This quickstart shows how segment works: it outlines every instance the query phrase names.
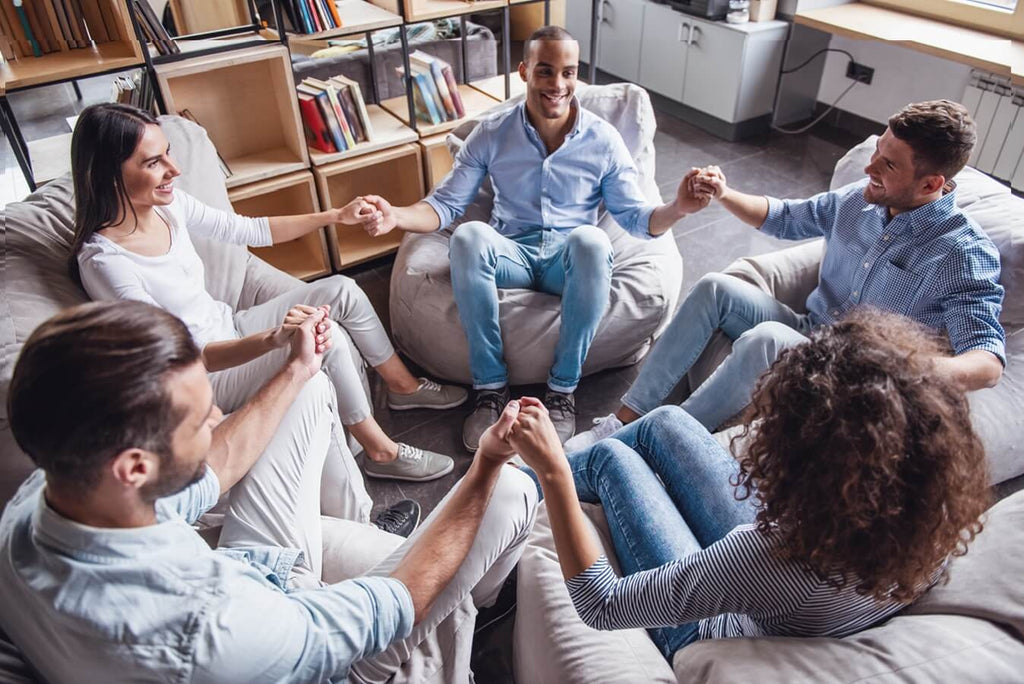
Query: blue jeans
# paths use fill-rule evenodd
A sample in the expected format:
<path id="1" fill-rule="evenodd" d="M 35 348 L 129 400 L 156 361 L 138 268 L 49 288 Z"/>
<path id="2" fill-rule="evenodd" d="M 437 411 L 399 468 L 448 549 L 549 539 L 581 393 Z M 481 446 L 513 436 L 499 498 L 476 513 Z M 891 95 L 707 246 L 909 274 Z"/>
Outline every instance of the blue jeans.
<path id="1" fill-rule="evenodd" d="M 613 250 L 606 232 L 594 226 L 581 226 L 567 233 L 543 228 L 512 238 L 505 237 L 485 222 L 473 221 L 458 226 L 450 241 L 451 276 L 455 299 L 469 346 L 471 372 L 475 389 L 498 389 L 508 384 L 499 320 L 498 288 L 527 288 L 562 296 L 562 307 L 559 337 L 548 381 L 549 388 L 563 392 L 573 392 L 580 380 L 584 359 L 609 302 Z"/>
<path id="2" fill-rule="evenodd" d="M 715 330 L 720 329 L 734 342 L 732 352 L 710 377 L 683 402 L 682 407 L 708 429 L 713 431 L 746 407 L 759 378 L 774 362 L 783 349 L 803 343 L 813 324 L 808 315 L 799 314 L 753 285 L 728 275 L 713 273 L 704 276 L 695 285 L 649 354 L 636 380 L 621 400 L 623 405 L 640 415 L 650 412 L 661 404 L 701 355 Z"/>
<path id="3" fill-rule="evenodd" d="M 704 549 L 722 538 L 738 525 L 753 522 L 756 513 L 753 500 L 737 501 L 730 480 L 738 471 L 736 462 L 730 453 L 716 442 L 705 428 L 679 407 L 668 406 L 659 408 L 587 449 L 568 455 L 579 501 L 601 504 L 607 517 L 612 540 L 622 573 L 626 575 L 658 567 Z M 687 623 L 678 626 L 648 630 L 660 650 L 670 661 L 676 650 L 698 639 L 697 623 Z M 536 475 L 528 468 L 522 469 L 536 480 Z"/>

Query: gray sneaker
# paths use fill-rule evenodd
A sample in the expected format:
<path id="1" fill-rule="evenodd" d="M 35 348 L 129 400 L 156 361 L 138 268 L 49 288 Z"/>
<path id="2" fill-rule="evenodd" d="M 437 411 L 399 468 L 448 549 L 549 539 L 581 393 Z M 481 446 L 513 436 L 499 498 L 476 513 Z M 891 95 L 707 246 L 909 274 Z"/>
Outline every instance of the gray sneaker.
<path id="1" fill-rule="evenodd" d="M 448 409 L 456 407 L 465 402 L 468 397 L 468 393 L 464 388 L 453 385 L 444 385 L 425 378 L 420 378 L 419 388 L 413 393 L 408 395 L 398 394 L 388 391 L 387 396 L 387 405 L 391 410 L 428 409 Z"/>
<path id="2" fill-rule="evenodd" d="M 450 457 L 418 448 L 402 443 L 398 443 L 398 455 L 395 460 L 388 462 L 378 462 L 367 458 L 364 464 L 364 471 L 367 476 L 382 479 L 391 479 L 420 482 L 434 480 L 450 473 L 454 467 L 454 462 Z"/>
<path id="3" fill-rule="evenodd" d="M 465 419 L 463 430 L 463 442 L 466 449 L 472 453 L 477 451 L 482 434 L 493 424 L 497 421 L 511 397 L 509 388 L 506 386 L 497 390 L 478 390 L 476 394 L 474 411 Z"/>
<path id="4" fill-rule="evenodd" d="M 576 412 L 574 396 L 572 393 L 564 393 L 549 389 L 544 394 L 543 402 L 549 413 L 550 418 L 555 428 L 560 440 L 563 444 L 575 434 L 576 426 Z"/>

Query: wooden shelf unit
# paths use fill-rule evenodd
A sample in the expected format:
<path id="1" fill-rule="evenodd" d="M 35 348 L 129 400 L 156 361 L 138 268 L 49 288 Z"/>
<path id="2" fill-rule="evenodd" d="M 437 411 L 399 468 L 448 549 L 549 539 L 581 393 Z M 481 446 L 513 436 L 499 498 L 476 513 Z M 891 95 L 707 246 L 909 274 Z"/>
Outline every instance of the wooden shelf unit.
<path id="1" fill-rule="evenodd" d="M 504 76 L 498 75 L 489 78 L 471 82 L 469 85 L 479 91 L 498 101 L 505 101 L 505 87 Z M 513 70 L 509 75 L 510 91 L 510 96 L 514 97 L 526 93 L 526 84 L 521 78 L 517 70 Z"/>
<path id="2" fill-rule="evenodd" d="M 447 134 L 440 134 L 419 140 L 423 161 L 424 179 L 427 192 L 433 190 L 444 176 L 452 169 L 454 161 L 446 142 Z"/>
<path id="3" fill-rule="evenodd" d="M 387 9 L 383 6 L 363 0 L 337 0 L 336 5 L 343 23 L 341 27 L 313 33 L 292 33 L 299 41 L 322 40 L 398 26 L 403 23 L 402 16 L 396 13 L 398 4 L 394 4 L 394 10 Z"/>
<path id="4" fill-rule="evenodd" d="M 229 188 L 309 168 L 309 157 L 299 112 L 288 50 L 279 44 L 193 58 L 156 67 L 157 79 L 168 110 L 175 113 L 187 109 L 206 130 L 211 140 L 232 171 L 226 182 Z"/>
<path id="5" fill-rule="evenodd" d="M 233 188 L 229 192 L 229 198 L 236 213 L 252 217 L 314 213 L 320 210 L 313 174 L 307 170 Z M 274 266 L 300 279 L 309 280 L 330 274 L 332 270 L 328 249 L 325 227 L 297 239 L 268 247 L 250 248 L 252 252 Z"/>
<path id="6" fill-rule="evenodd" d="M 361 143 L 343 152 L 325 153 L 310 146 L 309 153 L 313 165 L 318 166 L 327 164 L 416 141 L 418 137 L 416 133 L 393 115 L 377 105 L 367 104 L 366 108 L 369 116 L 374 136 L 373 140 Z"/>
<path id="7" fill-rule="evenodd" d="M 425 196 L 420 149 L 417 144 L 404 144 L 397 147 L 364 155 L 351 159 L 313 168 L 322 208 L 341 207 L 359 195 L 382 194 L 394 205 L 407 205 L 417 202 Z M 328 242 L 335 265 L 339 270 L 395 251 L 401 241 L 402 232 L 397 230 L 378 238 L 371 237 L 359 226 L 336 225 L 328 229 Z"/>
<path id="8" fill-rule="evenodd" d="M 127 13 L 127 6 L 123 0 L 100 0 L 110 6 L 120 39 L 98 44 L 90 48 L 80 48 L 45 54 L 39 57 L 25 57 L 0 64 L 0 93 L 14 91 L 26 87 L 64 80 L 82 78 L 99 73 L 133 68 L 143 65 L 144 59 L 141 47 L 137 41 L 131 21 Z"/>
<path id="9" fill-rule="evenodd" d="M 438 18 L 458 16 L 465 14 L 478 13 L 507 6 L 509 0 L 405 0 L 404 7 L 404 16 L 406 23 L 416 23 Z M 375 0 L 374 4 L 393 13 L 398 14 L 398 0 Z"/>
<path id="10" fill-rule="evenodd" d="M 247 0 L 169 0 L 168 4 L 179 35 L 201 33 L 249 24 L 251 20 Z"/>
<path id="11" fill-rule="evenodd" d="M 459 91 L 462 98 L 465 111 L 465 116 L 459 119 L 444 122 L 434 125 L 421 120 L 417 120 L 417 132 L 420 137 L 428 137 L 454 129 L 465 120 L 473 117 L 493 107 L 499 100 L 467 84 L 459 84 Z M 397 117 L 405 125 L 409 125 L 409 111 L 406 97 L 403 95 L 380 102 L 381 106 Z"/>

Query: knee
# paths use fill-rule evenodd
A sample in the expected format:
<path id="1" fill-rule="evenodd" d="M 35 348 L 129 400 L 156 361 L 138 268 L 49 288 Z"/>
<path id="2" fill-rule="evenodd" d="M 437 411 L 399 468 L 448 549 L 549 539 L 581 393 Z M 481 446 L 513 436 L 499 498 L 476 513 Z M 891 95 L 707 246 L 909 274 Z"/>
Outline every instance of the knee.
<path id="1" fill-rule="evenodd" d="M 490 244 L 492 238 L 496 233 L 490 225 L 481 221 L 469 221 L 458 226 L 453 233 L 449 243 L 449 254 L 451 260 L 465 262 L 469 259 L 478 257 L 486 251 Z"/>
<path id="2" fill-rule="evenodd" d="M 604 267 L 610 272 L 613 261 L 613 250 L 610 239 L 605 231 L 593 226 L 579 226 L 568 234 L 566 245 L 569 257 L 576 264 L 586 264 L 598 267 Z"/>
<path id="3" fill-rule="evenodd" d="M 293 403 L 294 407 L 298 408 L 304 415 L 315 416 L 326 414 L 333 416 L 336 397 L 333 385 L 325 372 L 317 372 L 302 387 Z"/>
<path id="4" fill-rule="evenodd" d="M 528 475 L 517 468 L 503 467 L 491 496 L 488 507 L 499 515 L 500 519 L 509 521 L 514 527 L 517 535 L 528 534 L 532 527 L 539 499 L 537 482 Z"/>
<path id="5" fill-rule="evenodd" d="M 737 281 L 734 277 L 720 273 L 712 272 L 704 275 L 698 280 L 691 290 L 690 297 L 698 297 L 703 301 L 712 302 L 716 302 L 724 291 L 728 291 L 729 287 Z"/>
<path id="6" fill-rule="evenodd" d="M 759 324 L 742 334 L 734 343 L 733 352 L 739 354 L 752 354 L 763 355 L 771 363 L 782 350 L 799 344 L 807 340 L 802 334 L 789 326 L 775 321 L 768 321 Z"/>
<path id="7" fill-rule="evenodd" d="M 309 304 L 314 306 L 326 303 L 331 305 L 330 317 L 335 320 L 343 320 L 351 311 L 356 310 L 360 307 L 373 306 L 366 295 L 353 278 L 342 275 L 334 275 L 316 282 L 315 285 L 316 289 L 327 294 L 326 301 L 310 301 Z"/>

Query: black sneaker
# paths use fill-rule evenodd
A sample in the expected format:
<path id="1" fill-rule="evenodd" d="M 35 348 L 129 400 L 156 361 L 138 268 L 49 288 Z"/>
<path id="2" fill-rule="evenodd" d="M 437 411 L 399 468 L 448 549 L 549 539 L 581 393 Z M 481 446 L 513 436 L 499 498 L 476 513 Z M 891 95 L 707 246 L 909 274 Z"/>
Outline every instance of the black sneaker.
<path id="1" fill-rule="evenodd" d="M 418 527 L 421 515 L 421 507 L 415 500 L 405 499 L 383 511 L 371 522 L 376 526 L 386 532 L 406 538 Z"/>
<path id="2" fill-rule="evenodd" d="M 575 434 L 576 426 L 576 412 L 574 396 L 572 393 L 562 393 L 549 388 L 544 395 L 543 402 L 549 413 L 550 418 L 555 428 L 560 440 L 563 444 Z"/>
<path id="3" fill-rule="evenodd" d="M 496 390 L 476 390 L 474 410 L 465 419 L 463 430 L 463 442 L 466 449 L 473 453 L 477 451 L 482 434 L 493 424 L 497 421 L 511 397 L 509 386 Z"/>

